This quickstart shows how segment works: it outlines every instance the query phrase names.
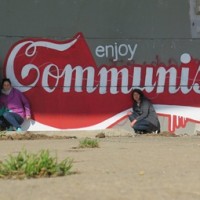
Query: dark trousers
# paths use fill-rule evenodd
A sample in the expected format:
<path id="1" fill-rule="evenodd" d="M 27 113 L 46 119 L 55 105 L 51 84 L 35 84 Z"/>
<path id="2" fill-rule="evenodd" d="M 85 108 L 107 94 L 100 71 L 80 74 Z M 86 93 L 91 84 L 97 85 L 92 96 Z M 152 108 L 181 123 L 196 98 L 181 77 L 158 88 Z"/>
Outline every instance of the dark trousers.
<path id="1" fill-rule="evenodd" d="M 3 117 L 9 125 L 10 125 L 16 128 L 21 128 L 21 124 L 22 124 L 24 120 L 21 116 L 16 113 L 12 112 L 5 112 L 3 115 Z"/>
<path id="2" fill-rule="evenodd" d="M 6 128 L 8 128 L 10 126 L 8 122 L 5 120 L 3 116 L 0 116 L 0 131 L 6 130 Z"/>

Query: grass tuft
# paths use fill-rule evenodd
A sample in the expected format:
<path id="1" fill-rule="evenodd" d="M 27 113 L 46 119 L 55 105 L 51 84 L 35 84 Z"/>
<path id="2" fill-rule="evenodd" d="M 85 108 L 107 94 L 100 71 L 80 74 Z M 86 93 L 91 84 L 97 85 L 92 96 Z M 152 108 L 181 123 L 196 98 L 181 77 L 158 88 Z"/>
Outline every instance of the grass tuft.
<path id="1" fill-rule="evenodd" d="M 4 161 L 5 162 L 0 161 L 0 178 L 13 178 L 17 179 L 32 178 L 44 177 L 57 176 L 63 176 L 69 174 L 70 174 L 70 170 L 72 167 L 72 159 L 68 158 L 64 159 L 63 161 L 59 163 L 57 162 L 57 158 L 55 157 L 50 156 L 49 150 L 42 150 L 38 153 L 36 154 L 28 153 L 26 149 L 25 151 L 24 149 L 17 154 L 19 155 L 14 156 L 9 154 L 9 158 Z"/>
<path id="2" fill-rule="evenodd" d="M 84 138 L 85 139 L 80 140 L 79 147 L 80 148 L 98 148 L 99 146 L 99 141 L 98 143 L 97 139 Z"/>

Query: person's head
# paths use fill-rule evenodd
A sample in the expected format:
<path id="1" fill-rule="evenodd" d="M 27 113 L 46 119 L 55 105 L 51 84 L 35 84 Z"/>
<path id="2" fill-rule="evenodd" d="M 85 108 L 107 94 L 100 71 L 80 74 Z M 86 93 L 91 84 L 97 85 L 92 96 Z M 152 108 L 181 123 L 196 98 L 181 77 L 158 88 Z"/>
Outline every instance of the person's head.
<path id="1" fill-rule="evenodd" d="M 5 77 L 2 81 L 2 83 L 1 88 L 5 91 L 9 91 L 12 87 L 10 79 L 6 78 Z"/>
<path id="2" fill-rule="evenodd" d="M 132 99 L 137 102 L 142 101 L 142 100 L 144 97 L 144 96 L 143 92 L 139 89 L 133 89 L 132 94 Z"/>

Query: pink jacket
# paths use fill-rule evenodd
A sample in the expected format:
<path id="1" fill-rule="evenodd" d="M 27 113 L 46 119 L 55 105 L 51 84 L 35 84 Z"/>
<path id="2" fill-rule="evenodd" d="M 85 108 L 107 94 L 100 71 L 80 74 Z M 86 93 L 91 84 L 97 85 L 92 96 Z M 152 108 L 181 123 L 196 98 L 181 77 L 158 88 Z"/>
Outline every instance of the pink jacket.
<path id="1" fill-rule="evenodd" d="M 31 116 L 30 106 L 28 101 L 26 97 L 24 96 L 22 92 L 21 92 L 15 88 L 12 88 L 11 93 L 10 91 L 9 95 L 6 95 L 2 93 L 0 96 L 0 107 L 4 106 L 8 108 L 10 111 L 18 114 L 23 118 L 25 118 L 27 116 Z"/>

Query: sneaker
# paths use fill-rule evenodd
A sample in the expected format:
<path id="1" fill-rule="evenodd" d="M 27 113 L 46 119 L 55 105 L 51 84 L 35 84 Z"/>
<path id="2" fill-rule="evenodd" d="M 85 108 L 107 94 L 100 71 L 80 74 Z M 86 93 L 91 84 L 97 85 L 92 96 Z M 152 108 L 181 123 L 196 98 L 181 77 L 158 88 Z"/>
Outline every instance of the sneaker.
<path id="1" fill-rule="evenodd" d="M 135 133 L 138 134 L 145 134 L 147 132 L 140 130 L 136 130 Z"/>
<path id="2" fill-rule="evenodd" d="M 154 131 L 151 132 L 154 134 L 159 134 L 161 132 L 158 130 Z"/>
<path id="3" fill-rule="evenodd" d="M 12 126 L 11 126 L 7 128 L 6 127 L 6 131 L 13 131 L 14 130 Z"/>
<path id="4" fill-rule="evenodd" d="M 23 130 L 21 128 L 16 128 L 18 129 L 15 131 L 20 132 Z"/>

